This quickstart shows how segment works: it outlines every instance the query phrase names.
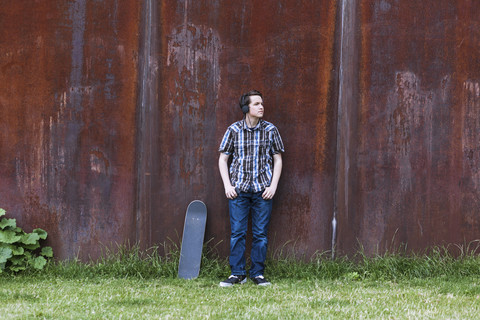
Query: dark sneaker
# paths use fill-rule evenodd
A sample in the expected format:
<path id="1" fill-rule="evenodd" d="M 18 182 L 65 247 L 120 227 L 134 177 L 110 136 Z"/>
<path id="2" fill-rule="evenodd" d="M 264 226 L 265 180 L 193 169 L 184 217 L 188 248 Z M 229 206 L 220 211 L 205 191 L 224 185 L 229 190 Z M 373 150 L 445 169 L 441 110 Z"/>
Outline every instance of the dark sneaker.
<path id="1" fill-rule="evenodd" d="M 256 285 L 263 286 L 268 286 L 272 284 L 264 278 L 263 275 L 259 275 L 259 276 L 252 278 L 252 280 Z"/>
<path id="2" fill-rule="evenodd" d="M 220 282 L 220 286 L 223 287 L 227 287 L 232 286 L 235 284 L 242 284 L 246 283 L 247 280 L 245 275 L 230 275 L 229 278 L 224 281 Z"/>

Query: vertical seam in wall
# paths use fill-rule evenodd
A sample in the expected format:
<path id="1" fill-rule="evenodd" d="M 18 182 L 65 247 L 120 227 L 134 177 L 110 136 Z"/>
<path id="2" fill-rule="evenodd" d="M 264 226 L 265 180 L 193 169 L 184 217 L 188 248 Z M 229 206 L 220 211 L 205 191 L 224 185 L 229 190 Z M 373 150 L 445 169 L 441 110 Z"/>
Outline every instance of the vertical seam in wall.
<path id="1" fill-rule="evenodd" d="M 354 53 L 344 52 L 347 50 L 352 50 L 352 46 L 348 39 L 353 39 L 351 33 L 355 30 L 353 25 L 354 21 L 351 16 L 356 13 L 354 11 L 356 0 L 342 0 L 340 11 L 340 35 L 338 69 L 338 88 L 337 111 L 336 144 L 336 155 L 334 191 L 334 207 L 332 221 L 332 241 L 331 248 L 333 260 L 336 255 L 339 201 L 343 202 L 342 210 L 348 211 L 348 201 L 349 196 L 348 192 L 349 184 L 349 153 L 350 149 L 349 140 L 349 125 L 350 119 L 349 117 L 350 99 L 344 95 L 353 93 L 348 87 L 351 83 L 350 73 L 352 70 L 347 69 L 355 66 L 344 63 Z"/>
<path id="2" fill-rule="evenodd" d="M 151 73 L 152 59 L 152 44 L 155 40 L 152 35 L 152 29 L 155 25 L 153 19 L 154 12 L 152 2 L 153 0 L 145 0 L 142 11 L 143 29 L 143 36 L 139 46 L 140 50 L 139 59 L 139 100 L 137 110 L 137 151 L 135 160 L 137 164 L 136 207 L 135 221 L 136 229 L 136 243 L 147 242 L 142 245 L 150 245 L 151 239 L 151 193 L 152 153 L 151 149 L 152 137 L 152 128 L 151 121 L 155 121 L 151 115 L 154 107 L 151 95 L 151 86 L 155 81 L 155 73 Z"/>
<path id="3" fill-rule="evenodd" d="M 332 259 L 334 259 L 336 254 L 336 244 L 337 222 L 338 198 L 338 185 L 339 165 L 340 143 L 341 119 L 342 111 L 341 113 L 342 91 L 343 87 L 342 80 L 342 72 L 343 42 L 343 38 L 344 14 L 345 0 L 342 0 L 340 8 L 340 37 L 338 67 L 338 84 L 337 113 L 336 136 L 336 150 L 335 154 L 336 160 L 335 166 L 334 189 L 334 207 L 332 219 L 331 223 L 332 227 L 332 231 L 331 248 Z"/>

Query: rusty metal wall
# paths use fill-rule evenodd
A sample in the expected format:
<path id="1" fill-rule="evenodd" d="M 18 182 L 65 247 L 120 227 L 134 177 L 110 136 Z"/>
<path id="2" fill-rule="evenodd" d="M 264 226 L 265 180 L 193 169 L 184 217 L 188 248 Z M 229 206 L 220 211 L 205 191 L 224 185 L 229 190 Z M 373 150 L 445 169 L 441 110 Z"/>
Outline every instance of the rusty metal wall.
<path id="1" fill-rule="evenodd" d="M 106 246 L 116 242 L 122 243 L 127 239 L 135 240 L 133 212 L 135 196 L 135 123 L 138 40 L 140 9 L 138 2 L 109 0 L 101 1 L 69 0 L 55 1 L 1 0 L 0 20 L 0 207 L 6 209 L 8 215 L 16 218 L 18 225 L 28 230 L 37 227 L 44 228 L 49 234 L 49 240 L 58 258 L 80 258 L 97 257 Z"/>
<path id="2" fill-rule="evenodd" d="M 335 169 L 335 58 L 334 49 L 335 43 L 336 3 L 331 1 L 281 1 L 273 0 L 251 1 L 171 1 L 163 1 L 158 11 L 161 23 L 160 66 L 158 89 L 159 94 L 158 141 L 154 148 L 158 159 L 155 178 L 152 182 L 152 240 L 156 242 L 171 239 L 178 241 L 181 235 L 185 208 L 192 199 L 200 199 L 206 202 L 208 214 L 206 239 L 221 253 L 228 253 L 230 230 L 227 203 L 218 169 L 218 146 L 227 126 L 243 117 L 238 104 L 238 99 L 242 93 L 254 88 L 263 91 L 266 111 L 265 118 L 279 128 L 287 150 L 284 156 L 284 170 L 274 206 L 270 232 L 272 248 L 281 248 L 286 244 L 301 253 L 330 248 L 331 239 L 330 222 L 333 205 L 333 185 Z"/>
<path id="3" fill-rule="evenodd" d="M 354 130 L 344 154 L 349 166 L 342 164 L 348 186 L 338 191 L 346 204 L 339 214 L 338 249 L 350 252 L 361 243 L 368 254 L 398 249 L 400 243 L 406 243 L 409 249 L 420 250 L 431 245 L 466 244 L 480 237 L 479 194 L 479 105 L 480 66 L 478 59 L 480 44 L 480 3 L 476 1 L 377 1 L 358 1 L 353 29 L 359 34 L 345 54 L 358 56 L 357 72 L 349 75 L 358 85 L 357 102 L 347 112 L 346 131 Z"/>
<path id="4" fill-rule="evenodd" d="M 284 169 L 275 201 L 270 231 L 271 253 L 295 253 L 298 257 L 336 248 L 337 253 L 352 253 L 362 244 L 368 254 L 390 250 L 402 243 L 415 250 L 438 244 L 463 243 L 478 238 L 480 231 L 479 204 L 479 131 L 480 66 L 478 62 L 480 5 L 477 1 L 317 0 L 283 0 L 201 1 L 186 0 L 100 1 L 75 0 L 2 1 L 0 11 L 0 205 L 25 228 L 43 227 L 50 233 L 49 241 L 59 258 L 100 256 L 103 245 L 139 241 L 143 247 L 180 242 L 186 205 L 193 199 L 202 199 L 208 206 L 207 239 L 222 255 L 228 252 L 229 225 L 227 205 L 217 165 L 218 145 L 227 125 L 243 117 L 236 103 L 242 92 L 255 88 L 265 93 L 266 119 L 277 125 L 286 146 Z"/>

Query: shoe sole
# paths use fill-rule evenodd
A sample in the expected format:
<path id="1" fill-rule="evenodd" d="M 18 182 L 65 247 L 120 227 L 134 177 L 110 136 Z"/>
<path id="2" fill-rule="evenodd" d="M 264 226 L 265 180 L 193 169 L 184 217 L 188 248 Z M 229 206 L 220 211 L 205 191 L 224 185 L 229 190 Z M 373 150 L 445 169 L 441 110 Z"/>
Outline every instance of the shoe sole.
<path id="1" fill-rule="evenodd" d="M 259 284 L 256 285 L 260 286 L 269 286 L 272 284 L 270 283 L 263 283 Z"/>
<path id="2" fill-rule="evenodd" d="M 229 287 L 234 285 L 235 284 L 234 283 L 230 283 L 220 282 L 219 286 L 222 287 Z M 247 280 L 246 277 L 245 279 L 237 283 L 235 283 L 236 284 L 245 284 Z"/>
<path id="3" fill-rule="evenodd" d="M 272 284 L 268 281 L 266 281 L 264 277 L 260 275 L 261 276 L 259 276 L 252 278 L 252 280 L 256 285 L 261 286 L 269 286 Z M 257 283 L 257 279 L 258 277 L 258 281 Z"/>

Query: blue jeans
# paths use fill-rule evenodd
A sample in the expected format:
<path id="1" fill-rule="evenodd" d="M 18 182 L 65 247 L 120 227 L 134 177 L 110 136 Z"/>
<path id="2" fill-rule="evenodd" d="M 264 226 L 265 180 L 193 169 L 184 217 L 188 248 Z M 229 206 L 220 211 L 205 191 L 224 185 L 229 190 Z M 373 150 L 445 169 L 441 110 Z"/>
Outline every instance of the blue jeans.
<path id="1" fill-rule="evenodd" d="M 230 255 L 229 260 L 232 274 L 237 275 L 246 275 L 246 270 L 245 247 L 249 213 L 251 210 L 252 222 L 252 232 L 253 236 L 251 254 L 251 266 L 249 274 L 252 278 L 259 275 L 263 275 L 267 249 L 267 237 L 268 227 L 271 215 L 273 200 L 265 200 L 261 197 L 263 192 L 240 192 L 236 198 L 229 200 L 229 206 L 231 230 L 230 249 Z"/>

